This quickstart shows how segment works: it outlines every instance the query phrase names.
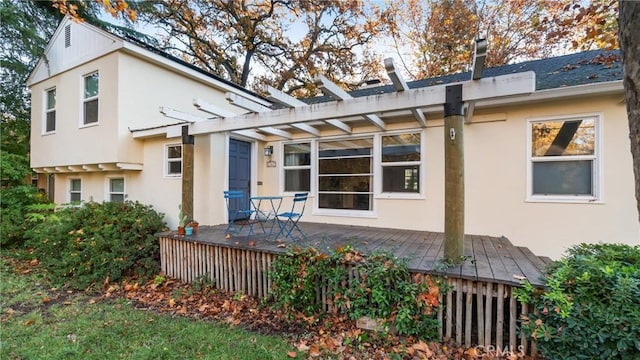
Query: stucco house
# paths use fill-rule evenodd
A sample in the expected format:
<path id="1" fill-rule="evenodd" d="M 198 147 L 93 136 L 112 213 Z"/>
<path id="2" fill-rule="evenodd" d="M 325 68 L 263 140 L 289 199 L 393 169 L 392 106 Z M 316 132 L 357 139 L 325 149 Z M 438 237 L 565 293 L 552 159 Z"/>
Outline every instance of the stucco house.
<path id="1" fill-rule="evenodd" d="M 391 85 L 369 85 L 347 94 L 324 79 L 317 79 L 327 96 L 296 100 L 271 88 L 267 99 L 147 46 L 114 35 L 85 23 L 63 20 L 28 81 L 32 94 L 31 167 L 45 179 L 41 184 L 58 204 L 74 201 L 110 201 L 135 200 L 149 204 L 167 215 L 168 224 L 174 228 L 182 194 L 183 138 L 193 139 L 193 215 L 203 225 L 215 225 L 227 222 L 223 190 L 240 188 L 253 195 L 284 195 L 286 207 L 295 192 L 310 192 L 309 202 L 302 221 L 417 230 L 444 231 L 444 144 L 449 133 L 444 130 L 441 92 L 447 84 L 462 83 L 467 96 L 467 116 L 464 127 L 465 211 L 465 233 L 508 237 L 514 244 L 529 247 L 534 253 L 558 258 L 565 248 L 580 242 L 619 242 L 637 245 L 640 241 L 640 225 L 637 220 L 629 140 L 620 65 L 615 52 L 592 51 L 487 69 L 475 89 L 469 72 L 405 83 L 390 66 Z"/>

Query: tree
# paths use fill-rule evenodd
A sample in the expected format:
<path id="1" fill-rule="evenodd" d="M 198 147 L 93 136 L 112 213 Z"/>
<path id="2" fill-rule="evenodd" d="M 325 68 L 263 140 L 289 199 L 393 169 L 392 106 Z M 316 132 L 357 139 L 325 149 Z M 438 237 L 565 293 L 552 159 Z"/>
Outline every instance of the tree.
<path id="1" fill-rule="evenodd" d="M 1 1 L 0 6 L 0 35 L 4 40 L 0 48 L 0 99 L 1 120 L 0 143 L 0 165 L 2 185 L 0 191 L 0 210 L 2 214 L 0 225 L 0 245 L 4 246 L 10 243 L 21 241 L 26 227 L 24 220 L 28 205 L 37 204 L 46 200 L 36 188 L 27 183 L 32 172 L 29 163 L 30 117 L 30 98 L 25 82 L 30 72 L 42 54 L 48 39 L 54 32 L 58 21 L 50 7 L 34 1 Z"/>
<path id="2" fill-rule="evenodd" d="M 126 0 L 94 0 L 87 2 L 83 1 L 53 0 L 51 2 L 51 6 L 59 10 L 60 14 L 67 14 L 79 21 L 84 21 L 88 11 L 94 15 L 97 8 L 101 8 L 115 18 L 121 18 L 128 19 L 131 21 L 135 21 L 137 17 L 136 11 L 130 8 Z"/>
<path id="3" fill-rule="evenodd" d="M 620 46 L 623 64 L 623 82 L 625 90 L 626 105 L 629 125 L 631 149 L 635 179 L 635 190 L 640 222 L 640 3 L 632 1 L 621 1 L 619 11 L 619 34 Z"/>
<path id="4" fill-rule="evenodd" d="M 601 48 L 618 48 L 618 23 L 617 19 L 619 2 L 615 0 L 605 0 L 585 2 L 581 0 L 570 0 L 562 7 L 561 11 L 557 11 L 550 17 L 544 17 L 538 26 L 548 32 L 546 42 L 557 42 L 568 45 L 573 49 L 586 50 Z"/>
<path id="5" fill-rule="evenodd" d="M 29 148 L 29 140 L 30 98 L 25 84 L 29 73 L 43 53 L 47 40 L 55 30 L 58 20 L 51 16 L 42 16 L 42 7 L 36 2 L 24 2 L 2 1 L 0 5 L 0 14 L 2 21 L 0 28 L 0 35 L 4 40 L 0 49 L 0 61 L 2 65 L 0 72 L 0 105 L 2 130 L 0 134 L 2 180 L 3 186 L 14 186 L 19 184 L 31 173 L 28 156 Z M 41 21 L 33 21 L 34 17 Z"/>
<path id="6" fill-rule="evenodd" d="M 410 55 L 411 61 L 405 63 L 405 68 L 412 78 L 418 79 L 442 75 L 466 70 L 471 65 L 473 53 L 473 40 L 477 38 L 486 38 L 489 45 L 486 66 L 499 66 L 515 60 L 545 57 L 558 50 L 557 46 L 545 40 L 548 29 L 539 26 L 543 19 L 557 13 L 560 9 L 560 2 L 553 0 L 499 0 L 495 1 L 481 0 L 472 1 L 462 0 L 407 0 L 392 3 L 389 12 L 393 18 L 392 36 L 397 49 L 401 56 L 404 49 L 412 49 Z"/>
<path id="7" fill-rule="evenodd" d="M 258 87 L 263 84 L 268 84 L 291 93 L 314 92 L 313 77 L 321 73 L 337 83 L 354 85 L 376 72 L 374 64 L 379 64 L 379 59 L 375 60 L 367 46 L 384 29 L 377 17 L 369 16 L 375 9 L 369 8 L 361 1 L 328 0 L 324 1 L 300 0 L 209 0 L 156 0 L 136 3 L 141 20 L 161 27 L 167 31 L 165 46 L 194 64 L 242 86 Z"/>

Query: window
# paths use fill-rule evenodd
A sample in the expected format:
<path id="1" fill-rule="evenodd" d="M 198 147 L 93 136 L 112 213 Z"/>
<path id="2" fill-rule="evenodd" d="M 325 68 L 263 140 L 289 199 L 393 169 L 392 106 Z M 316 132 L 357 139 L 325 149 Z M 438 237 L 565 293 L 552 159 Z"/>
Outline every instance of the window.
<path id="1" fill-rule="evenodd" d="M 311 156 L 310 143 L 298 143 L 296 144 L 285 144 L 283 154 L 284 158 L 283 162 L 284 174 L 284 192 L 297 192 L 310 191 Z"/>
<path id="2" fill-rule="evenodd" d="M 98 106 L 99 84 L 99 72 L 94 73 L 84 77 L 84 91 L 83 114 L 83 124 L 86 125 L 96 123 L 98 122 Z"/>
<path id="3" fill-rule="evenodd" d="M 81 202 L 82 198 L 81 193 L 81 179 L 71 179 L 70 182 L 70 202 L 73 203 L 77 203 Z"/>
<path id="4" fill-rule="evenodd" d="M 531 161 L 529 179 L 529 195 L 531 199 L 570 200 L 596 200 L 598 196 L 597 189 L 597 182 L 598 167 L 597 160 L 598 132 L 598 116 L 538 121 L 530 121 L 529 126 L 530 133 L 529 140 L 529 148 Z"/>
<path id="5" fill-rule="evenodd" d="M 174 177 L 178 177 L 182 175 L 182 145 L 166 145 L 166 176 Z"/>
<path id="6" fill-rule="evenodd" d="M 125 196 L 125 183 L 124 178 L 109 178 L 109 201 L 114 202 L 124 202 Z"/>
<path id="7" fill-rule="evenodd" d="M 411 133 L 409 134 L 387 135 L 382 136 L 381 162 L 382 168 L 382 192 L 415 193 L 420 193 L 421 140 L 420 133 Z"/>
<path id="8" fill-rule="evenodd" d="M 353 210 L 372 210 L 373 205 L 372 201 L 373 177 L 372 171 L 373 139 L 369 138 L 362 139 L 349 139 L 334 141 L 318 142 L 318 208 Z"/>
<path id="9" fill-rule="evenodd" d="M 57 89 L 53 88 L 46 91 L 46 96 L 45 103 L 46 101 L 45 112 L 45 132 L 54 132 L 56 129 L 56 90 Z"/>

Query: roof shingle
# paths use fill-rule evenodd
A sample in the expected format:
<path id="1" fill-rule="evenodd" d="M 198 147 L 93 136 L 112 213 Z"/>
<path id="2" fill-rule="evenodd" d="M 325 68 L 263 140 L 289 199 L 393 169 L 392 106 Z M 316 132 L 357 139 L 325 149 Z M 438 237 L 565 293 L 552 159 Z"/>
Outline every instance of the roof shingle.
<path id="1" fill-rule="evenodd" d="M 491 77 L 521 72 L 534 71 L 536 75 L 536 90 L 542 90 L 602 82 L 622 80 L 622 67 L 618 50 L 593 50 L 573 54 L 537 60 L 528 61 L 485 69 L 482 77 Z M 408 82 L 408 86 L 412 89 L 445 84 L 469 80 L 471 76 L 470 71 L 454 74 L 431 78 Z M 348 93 L 354 97 L 360 97 L 392 92 L 396 90 L 393 85 L 384 85 L 384 86 L 353 90 Z M 319 96 L 302 100 L 310 104 L 335 100 L 328 96 Z"/>

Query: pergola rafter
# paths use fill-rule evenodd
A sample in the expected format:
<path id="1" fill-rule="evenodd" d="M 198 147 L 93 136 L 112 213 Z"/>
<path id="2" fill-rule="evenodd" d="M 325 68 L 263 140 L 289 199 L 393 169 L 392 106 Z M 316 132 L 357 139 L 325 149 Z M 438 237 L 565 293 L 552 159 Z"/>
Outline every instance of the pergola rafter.
<path id="1" fill-rule="evenodd" d="M 335 98 L 339 101 L 353 99 L 353 97 L 334 83 L 330 81 L 322 75 L 320 75 L 315 78 L 315 82 L 322 90 L 326 95 L 329 95 Z M 386 129 L 386 125 L 383 120 L 376 115 L 372 114 L 360 114 L 367 120 L 384 132 Z"/>
<path id="2" fill-rule="evenodd" d="M 216 105 L 207 102 L 199 98 L 193 98 L 193 104 L 198 110 L 214 115 L 214 116 L 223 118 L 232 117 L 239 114 L 222 108 Z M 239 113 L 246 113 L 246 110 Z"/>
<path id="3" fill-rule="evenodd" d="M 209 120 L 206 118 L 197 116 L 180 111 L 170 108 L 164 107 L 160 107 L 159 110 L 164 116 L 178 120 L 190 123 L 199 122 Z"/>
<path id="4" fill-rule="evenodd" d="M 273 127 L 261 127 L 257 129 L 259 130 L 268 134 L 269 134 L 285 138 L 286 139 L 292 139 L 293 135 L 289 132 Z"/>
<path id="5" fill-rule="evenodd" d="M 268 98 L 273 101 L 289 108 L 293 108 L 306 106 L 307 104 L 285 93 L 270 86 L 267 86 L 266 90 L 269 94 Z M 318 129 L 304 123 L 294 123 L 289 125 L 309 134 L 315 137 L 319 137 L 320 133 Z M 337 123 L 345 125 L 340 127 L 336 126 L 336 128 L 344 131 L 346 124 L 343 123 L 337 120 L 335 120 Z M 327 122 L 329 125 L 335 125 L 331 123 Z M 348 128 L 349 132 L 350 133 L 351 128 Z"/>
<path id="6" fill-rule="evenodd" d="M 249 99 L 234 93 L 227 92 L 225 96 L 228 102 L 238 107 L 242 108 L 251 112 L 256 113 L 270 111 L 271 108 L 260 104 Z"/>
<path id="7" fill-rule="evenodd" d="M 398 92 L 403 91 L 410 90 L 406 82 L 401 75 L 395 66 L 392 58 L 386 58 L 384 61 L 385 68 L 390 79 Z M 421 127 L 426 127 L 426 119 L 423 112 L 418 109 L 412 108 L 410 110 L 412 114 L 417 120 Z"/>
<path id="8" fill-rule="evenodd" d="M 257 131 L 249 129 L 245 129 L 247 130 L 237 130 L 232 132 L 232 133 L 248 138 L 266 142 L 267 140 L 268 142 L 268 137 L 265 135 L 257 132 Z"/>

